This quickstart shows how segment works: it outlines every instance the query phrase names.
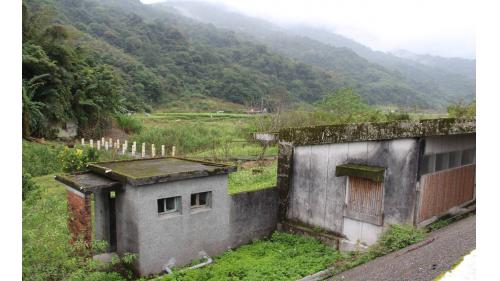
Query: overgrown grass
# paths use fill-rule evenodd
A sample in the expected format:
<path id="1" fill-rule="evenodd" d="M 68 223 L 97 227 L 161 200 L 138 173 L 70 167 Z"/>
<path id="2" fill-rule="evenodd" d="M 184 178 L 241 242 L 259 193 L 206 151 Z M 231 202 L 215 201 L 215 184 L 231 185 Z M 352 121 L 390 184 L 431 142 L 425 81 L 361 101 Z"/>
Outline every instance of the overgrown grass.
<path id="1" fill-rule="evenodd" d="M 135 117 L 136 116 L 128 115 L 118 115 L 116 118 L 117 124 L 125 133 L 129 134 L 134 133 L 138 133 L 142 130 L 143 126 L 142 121 Z"/>
<path id="2" fill-rule="evenodd" d="M 267 166 L 261 167 L 257 167 L 249 169 L 242 169 L 236 172 L 229 174 L 228 185 L 228 190 L 230 194 L 257 190 L 276 186 L 277 172 L 277 163 L 275 162 L 272 164 Z"/>
<path id="3" fill-rule="evenodd" d="M 173 274 L 164 277 L 160 280 L 168 281 L 175 280 L 250 280 L 295 280 L 326 268 L 333 262 L 342 257 L 340 253 L 312 238 L 305 237 L 286 233 L 275 232 L 270 239 L 257 241 L 247 245 L 242 246 L 233 251 L 229 251 L 215 258 L 214 263 L 204 268 L 200 269 L 181 272 L 177 271 Z"/>
<path id="4" fill-rule="evenodd" d="M 22 151 L 23 173 L 27 173 L 35 177 L 49 174 L 61 171 L 62 169 L 62 163 L 58 159 L 58 155 L 64 146 L 58 145 L 47 145 L 30 142 L 22 140 Z"/>
<path id="5" fill-rule="evenodd" d="M 382 233 L 377 242 L 377 243 L 369 247 L 368 251 L 362 253 L 360 252 L 353 252 L 347 253 L 344 259 L 338 261 L 334 269 L 334 273 L 339 273 L 372 260 L 376 258 L 406 247 L 424 240 L 426 236 L 426 231 L 423 229 L 419 229 L 409 225 L 401 225 L 395 224 L 390 226 L 387 230 Z"/>
<path id="6" fill-rule="evenodd" d="M 86 250 L 81 242 L 74 245 L 69 244 L 70 234 L 67 225 L 67 214 L 66 191 L 62 184 L 54 180 L 54 174 L 40 177 L 33 178 L 36 189 L 29 192 L 22 204 L 23 211 L 22 236 L 22 254 L 23 258 L 22 263 L 23 280 L 70 280 L 75 281 L 91 280 L 124 281 L 123 273 L 131 277 L 130 272 L 125 270 L 122 264 L 123 259 L 110 266 L 106 267 L 90 259 L 85 258 L 80 254 Z M 105 244 L 96 241 L 93 246 L 95 253 L 105 248 Z"/>
<path id="7" fill-rule="evenodd" d="M 54 143 L 42 144 L 26 141 L 23 140 L 22 144 L 23 148 L 22 155 L 22 166 L 23 174 L 28 174 L 34 177 L 61 172 L 63 171 L 63 164 L 59 156 L 62 151 L 64 151 L 64 145 L 60 143 Z M 97 161 L 102 161 L 119 160 L 130 159 L 131 157 L 127 155 L 122 155 L 113 150 L 106 151 L 103 149 L 96 152 Z M 83 147 L 77 146 L 77 148 L 88 150 L 88 146 Z M 76 148 L 72 148 L 69 150 L 73 150 Z"/>

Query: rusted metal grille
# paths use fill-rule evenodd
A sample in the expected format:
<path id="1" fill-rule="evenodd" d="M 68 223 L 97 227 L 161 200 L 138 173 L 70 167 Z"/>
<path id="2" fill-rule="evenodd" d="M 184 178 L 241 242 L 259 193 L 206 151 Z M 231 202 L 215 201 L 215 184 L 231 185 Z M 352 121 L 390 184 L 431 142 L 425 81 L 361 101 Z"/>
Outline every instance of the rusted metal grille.
<path id="1" fill-rule="evenodd" d="M 379 182 L 378 183 L 367 179 L 350 176 L 349 179 L 349 185 L 346 210 L 345 214 L 349 217 L 351 217 L 365 221 L 372 222 L 377 224 L 381 223 L 382 214 L 383 190 L 383 183 Z"/>
<path id="2" fill-rule="evenodd" d="M 441 171 L 421 176 L 421 191 L 418 209 L 417 222 L 421 222 L 434 216 L 438 216 L 443 214 L 451 208 L 462 204 L 473 199 L 474 197 L 475 171 L 475 164 L 464 166 Z"/>

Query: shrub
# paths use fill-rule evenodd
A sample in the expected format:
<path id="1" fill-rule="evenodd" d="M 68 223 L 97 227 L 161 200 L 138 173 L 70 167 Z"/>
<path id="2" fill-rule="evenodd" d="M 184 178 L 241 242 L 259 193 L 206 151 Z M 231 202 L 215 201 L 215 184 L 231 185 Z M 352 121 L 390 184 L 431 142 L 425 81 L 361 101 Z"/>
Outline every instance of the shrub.
<path id="1" fill-rule="evenodd" d="M 28 194 L 37 189 L 37 185 L 35 183 L 32 179 L 31 175 L 28 173 L 23 173 L 22 176 L 22 199 L 23 201 L 27 198 Z"/>
<path id="2" fill-rule="evenodd" d="M 29 174 L 34 177 L 50 174 L 61 171 L 62 169 L 62 163 L 58 159 L 58 155 L 61 149 L 62 148 L 56 147 L 52 147 L 48 145 L 40 144 L 32 142 L 23 141 L 22 162 L 23 168 L 23 172 Z"/>
<path id="3" fill-rule="evenodd" d="M 414 227 L 410 225 L 402 225 L 394 224 L 389 227 L 389 229 L 382 233 L 377 243 L 372 249 L 379 255 L 383 255 L 405 247 L 421 241 L 424 239 L 426 234 L 424 229 L 419 229 Z"/>
<path id="4" fill-rule="evenodd" d="M 143 125 L 141 121 L 133 116 L 129 115 L 119 115 L 115 117 L 118 125 L 124 132 L 128 134 L 135 133 L 140 133 L 143 127 Z"/>
<path id="5" fill-rule="evenodd" d="M 450 104 L 447 108 L 448 115 L 451 117 L 462 118 L 475 118 L 476 114 L 476 102 L 475 100 L 468 104 L 467 104 L 462 101 Z"/>
<path id="6" fill-rule="evenodd" d="M 85 169 L 88 162 L 93 162 L 97 161 L 98 157 L 97 151 L 94 149 L 70 149 L 66 147 L 59 153 L 59 158 L 62 164 L 63 171 L 70 172 L 81 171 Z"/>

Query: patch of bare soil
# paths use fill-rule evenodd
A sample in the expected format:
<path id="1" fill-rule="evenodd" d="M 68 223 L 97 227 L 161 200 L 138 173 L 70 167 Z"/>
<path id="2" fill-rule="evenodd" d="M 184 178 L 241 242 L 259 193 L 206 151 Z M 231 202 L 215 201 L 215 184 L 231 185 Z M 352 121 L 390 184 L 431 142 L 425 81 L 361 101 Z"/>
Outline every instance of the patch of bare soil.
<path id="1" fill-rule="evenodd" d="M 125 140 L 129 138 L 129 135 L 122 130 L 118 128 L 112 128 L 108 130 L 107 130 L 104 137 L 107 138 L 111 138 L 116 139 Z"/>

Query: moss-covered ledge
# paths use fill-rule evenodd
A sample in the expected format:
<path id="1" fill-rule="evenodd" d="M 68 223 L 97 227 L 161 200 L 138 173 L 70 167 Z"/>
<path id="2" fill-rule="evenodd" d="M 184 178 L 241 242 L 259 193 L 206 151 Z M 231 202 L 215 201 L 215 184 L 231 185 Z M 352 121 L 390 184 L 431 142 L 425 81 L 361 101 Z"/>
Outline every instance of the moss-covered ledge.
<path id="1" fill-rule="evenodd" d="M 344 164 L 336 166 L 335 174 L 337 177 L 344 176 L 354 176 L 362 178 L 371 180 L 375 182 L 381 182 L 384 180 L 385 168 L 383 167 L 373 166 L 354 164 Z"/>
<path id="2" fill-rule="evenodd" d="M 279 141 L 291 143 L 295 146 L 300 145 L 342 143 L 360 141 L 382 140 L 402 138 L 407 138 L 431 136 L 471 134 L 476 132 L 476 123 L 475 119 L 440 118 L 442 119 L 434 119 L 415 121 L 397 121 L 391 122 L 369 123 L 329 125 L 297 128 L 286 128 L 279 131 Z"/>

